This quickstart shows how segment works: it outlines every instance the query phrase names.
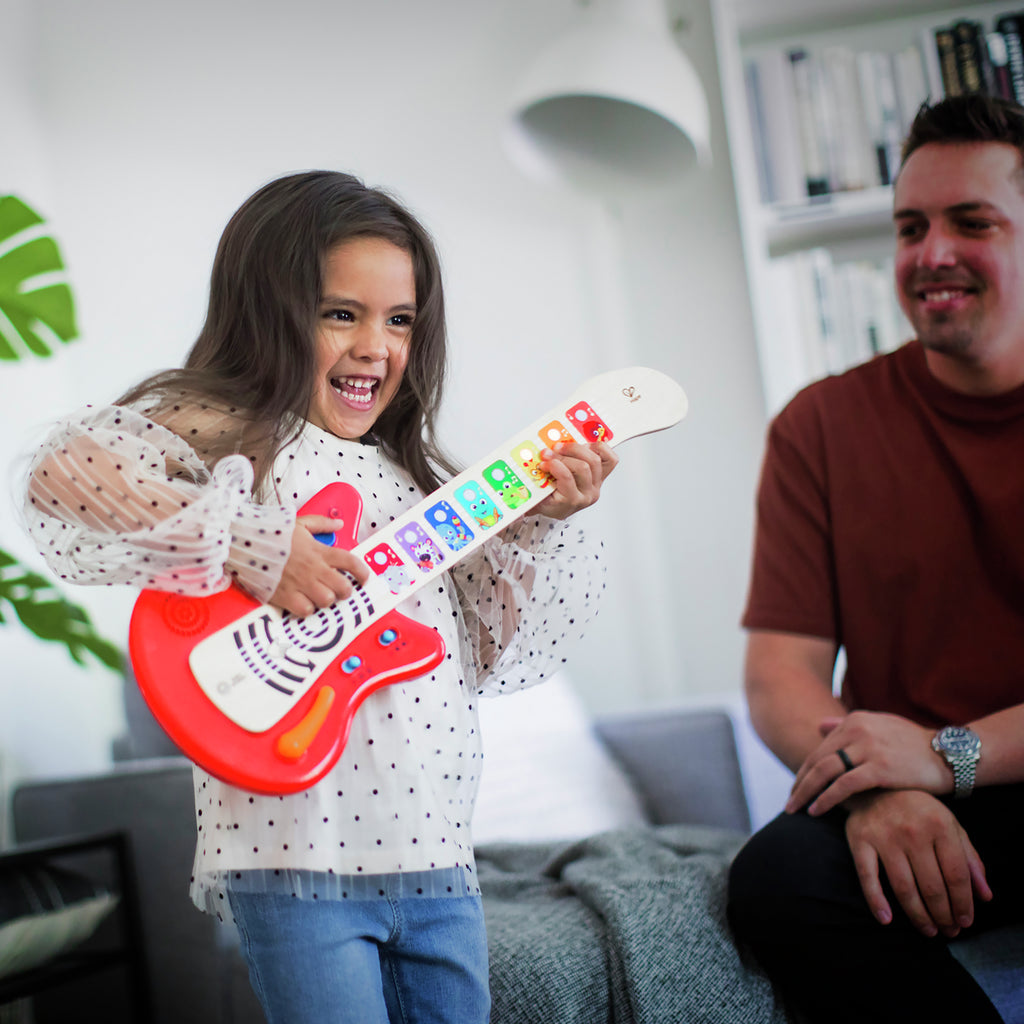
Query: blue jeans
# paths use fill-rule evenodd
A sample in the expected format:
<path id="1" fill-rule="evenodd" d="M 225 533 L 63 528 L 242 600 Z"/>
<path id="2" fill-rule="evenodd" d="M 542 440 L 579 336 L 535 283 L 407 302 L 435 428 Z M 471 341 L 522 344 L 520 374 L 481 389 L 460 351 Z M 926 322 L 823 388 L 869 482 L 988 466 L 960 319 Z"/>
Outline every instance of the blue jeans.
<path id="1" fill-rule="evenodd" d="M 305 900 L 274 892 L 230 892 L 230 899 L 253 986 L 269 1024 L 424 1024 L 457 1021 L 461 1024 L 487 1024 L 490 1010 L 486 937 L 480 897 L 387 897 L 357 900 Z"/>

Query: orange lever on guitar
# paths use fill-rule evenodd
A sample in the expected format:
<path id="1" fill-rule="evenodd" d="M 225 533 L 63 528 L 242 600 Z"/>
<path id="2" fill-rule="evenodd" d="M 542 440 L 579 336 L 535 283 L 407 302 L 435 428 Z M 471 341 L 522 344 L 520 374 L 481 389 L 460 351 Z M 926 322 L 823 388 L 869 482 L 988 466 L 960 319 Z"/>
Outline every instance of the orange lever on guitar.
<path id="1" fill-rule="evenodd" d="M 317 694 L 311 709 L 297 726 L 280 736 L 277 745 L 277 750 L 282 757 L 288 760 L 297 760 L 307 751 L 326 720 L 335 699 L 335 691 L 329 686 L 324 686 Z"/>

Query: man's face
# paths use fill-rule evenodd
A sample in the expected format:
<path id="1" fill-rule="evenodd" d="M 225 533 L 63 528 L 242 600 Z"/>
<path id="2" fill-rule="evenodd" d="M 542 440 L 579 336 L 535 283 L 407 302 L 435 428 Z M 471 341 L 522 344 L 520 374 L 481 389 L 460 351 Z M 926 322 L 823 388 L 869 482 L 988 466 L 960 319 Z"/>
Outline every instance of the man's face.
<path id="1" fill-rule="evenodd" d="M 1004 390 L 1024 382 L 1024 169 L 1018 149 L 1003 143 L 930 143 L 915 151 L 902 169 L 895 185 L 896 285 L 902 307 L 926 351 L 930 368 L 940 379 L 961 390 L 984 392 Z"/>

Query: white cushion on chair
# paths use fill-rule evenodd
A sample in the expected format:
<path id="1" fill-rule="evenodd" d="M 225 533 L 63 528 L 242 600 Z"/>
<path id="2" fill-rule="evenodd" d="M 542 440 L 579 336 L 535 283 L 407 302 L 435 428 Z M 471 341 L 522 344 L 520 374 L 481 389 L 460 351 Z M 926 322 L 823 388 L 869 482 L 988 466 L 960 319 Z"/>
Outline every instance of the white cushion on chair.
<path id="1" fill-rule="evenodd" d="M 536 686 L 510 695 L 480 699 L 480 712 L 485 765 L 473 822 L 474 843 L 575 839 L 610 829 L 647 823 L 641 803 L 625 774 L 594 733 L 592 720 L 564 673 Z"/>

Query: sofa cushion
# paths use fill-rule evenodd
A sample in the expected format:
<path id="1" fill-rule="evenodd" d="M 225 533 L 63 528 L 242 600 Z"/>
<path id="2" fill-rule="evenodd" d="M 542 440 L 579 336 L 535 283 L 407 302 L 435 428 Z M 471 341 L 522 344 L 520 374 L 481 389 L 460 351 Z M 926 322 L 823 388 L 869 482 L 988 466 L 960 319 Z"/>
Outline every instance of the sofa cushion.
<path id="1" fill-rule="evenodd" d="M 485 765 L 473 819 L 474 842 L 558 840 L 580 838 L 610 829 L 644 824 L 648 821 L 643 806 L 628 777 L 595 734 L 593 720 L 564 673 L 535 687 L 499 697 L 481 700 L 480 713 Z"/>
<path id="2" fill-rule="evenodd" d="M 687 710 L 670 708 L 659 711 L 619 715 L 600 720 L 596 725 L 600 738 L 623 768 L 637 791 L 643 794 L 644 808 L 654 824 L 705 824 L 747 832 L 750 828 L 750 817 L 731 718 L 727 712 L 715 709 Z"/>
<path id="3" fill-rule="evenodd" d="M 49 864 L 5 866 L 0 861 L 0 979 L 40 965 L 84 941 L 116 906 L 118 897 L 81 875 Z"/>

